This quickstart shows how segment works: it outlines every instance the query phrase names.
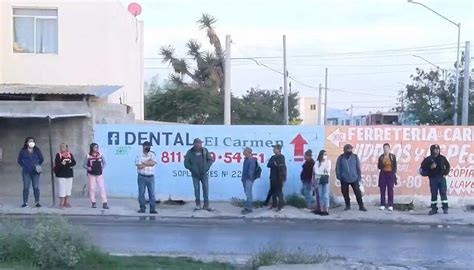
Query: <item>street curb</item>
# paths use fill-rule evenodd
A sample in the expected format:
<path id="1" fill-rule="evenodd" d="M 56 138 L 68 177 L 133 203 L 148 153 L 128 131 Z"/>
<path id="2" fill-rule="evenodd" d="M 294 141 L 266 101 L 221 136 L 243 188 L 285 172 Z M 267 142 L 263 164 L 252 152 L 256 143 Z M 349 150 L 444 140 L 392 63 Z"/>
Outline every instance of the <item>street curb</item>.
<path id="1" fill-rule="evenodd" d="M 92 218 L 96 217 L 117 218 L 147 218 L 145 219 L 153 218 L 157 220 L 171 219 L 190 220 L 218 220 L 227 221 L 231 220 L 248 221 L 279 221 L 286 222 L 297 221 L 301 222 L 304 221 L 309 223 L 328 222 L 345 222 L 369 224 L 389 224 L 413 226 L 435 226 L 439 227 L 448 226 L 453 226 L 474 227 L 474 223 L 469 223 L 437 221 L 430 221 L 424 222 L 410 221 L 384 220 L 362 219 L 354 219 L 346 218 L 330 219 L 316 218 L 312 219 L 304 218 L 270 217 L 221 216 L 213 217 L 178 216 L 146 215 L 127 215 L 105 214 L 59 214 L 60 216 L 67 217 L 83 217 Z M 33 214 L 11 213 L 6 213 L 4 214 L 0 213 L 0 216 L 23 217 L 33 217 L 43 215 L 59 215 L 55 213 L 37 213 Z"/>

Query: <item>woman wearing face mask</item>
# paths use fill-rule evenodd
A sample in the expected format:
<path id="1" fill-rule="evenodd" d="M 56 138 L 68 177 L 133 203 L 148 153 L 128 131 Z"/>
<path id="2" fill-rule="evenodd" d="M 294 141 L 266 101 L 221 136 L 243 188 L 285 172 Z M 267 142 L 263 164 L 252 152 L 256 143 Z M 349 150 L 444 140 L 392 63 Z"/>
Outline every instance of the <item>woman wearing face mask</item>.
<path id="1" fill-rule="evenodd" d="M 69 152 L 68 145 L 63 142 L 60 146 L 60 152 L 56 154 L 55 161 L 55 165 L 54 169 L 58 183 L 58 189 L 59 193 L 60 201 L 59 207 L 62 209 L 71 207 L 69 200 L 71 195 L 73 180 L 73 168 L 76 164 L 76 162 L 73 155 Z"/>
<path id="2" fill-rule="evenodd" d="M 316 179 L 318 185 L 319 199 L 319 205 L 321 206 L 321 210 L 320 215 L 326 216 L 330 214 L 328 213 L 329 205 L 329 177 L 331 169 L 331 162 L 328 158 L 327 152 L 325 150 L 321 150 L 318 155 L 316 164 L 314 168 Z"/>
<path id="3" fill-rule="evenodd" d="M 90 200 L 93 208 L 97 208 L 95 192 L 96 192 L 96 186 L 98 186 L 100 190 L 101 197 L 103 205 L 103 209 L 109 209 L 105 188 L 103 173 L 106 163 L 103 155 L 99 151 L 99 147 L 97 143 L 92 143 L 90 146 L 89 153 L 86 155 L 83 166 L 87 171 L 88 176 L 89 192 Z"/>
<path id="4" fill-rule="evenodd" d="M 25 140 L 24 145 L 19 154 L 18 159 L 18 163 L 22 168 L 23 190 L 23 203 L 21 207 L 28 207 L 29 190 L 31 183 L 33 186 L 35 201 L 35 207 L 41 207 L 40 202 L 40 194 L 39 185 L 40 175 L 42 171 L 41 165 L 43 164 L 44 160 L 43 156 L 40 150 L 36 145 L 34 137 L 27 137 Z"/>

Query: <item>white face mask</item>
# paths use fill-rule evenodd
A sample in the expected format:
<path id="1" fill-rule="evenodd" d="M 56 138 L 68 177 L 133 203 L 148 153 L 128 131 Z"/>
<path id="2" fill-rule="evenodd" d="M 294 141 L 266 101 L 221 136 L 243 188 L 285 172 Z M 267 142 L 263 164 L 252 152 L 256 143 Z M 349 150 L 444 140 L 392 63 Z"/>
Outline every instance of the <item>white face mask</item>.
<path id="1" fill-rule="evenodd" d="M 35 146 L 35 142 L 29 142 L 28 144 L 29 148 L 34 148 Z"/>
<path id="2" fill-rule="evenodd" d="M 323 155 L 323 160 L 327 160 L 328 156 L 327 155 Z"/>

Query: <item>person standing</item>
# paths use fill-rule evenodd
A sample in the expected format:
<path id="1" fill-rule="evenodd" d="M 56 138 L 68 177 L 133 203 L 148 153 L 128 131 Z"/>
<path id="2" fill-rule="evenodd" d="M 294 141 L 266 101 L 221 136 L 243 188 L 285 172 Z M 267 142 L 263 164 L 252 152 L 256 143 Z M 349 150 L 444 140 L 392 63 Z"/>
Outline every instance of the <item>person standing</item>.
<path id="1" fill-rule="evenodd" d="M 282 150 L 282 145 L 274 145 L 273 149 L 274 155 L 270 159 L 267 165 L 268 168 L 270 168 L 270 178 L 271 188 L 270 188 L 272 199 L 272 208 L 276 208 L 277 212 L 281 212 L 284 206 L 283 185 L 286 180 L 287 176 L 287 171 L 284 154 L 283 156 L 281 152 Z"/>
<path id="2" fill-rule="evenodd" d="M 428 215 L 433 215 L 437 214 L 438 210 L 437 204 L 438 202 L 438 191 L 441 197 L 443 213 L 448 215 L 448 209 L 447 186 L 446 177 L 450 171 L 450 164 L 446 157 L 440 154 L 440 146 L 436 144 L 430 147 L 430 156 L 424 159 L 421 165 L 421 170 L 425 171 L 424 175 L 429 177 L 430 188 L 431 192 L 431 209 Z"/>
<path id="3" fill-rule="evenodd" d="M 303 165 L 302 166 L 302 171 L 300 175 L 300 179 L 302 182 L 303 193 L 306 202 L 307 208 L 311 208 L 312 203 L 313 205 L 312 188 L 312 184 L 314 176 L 314 168 L 315 162 L 313 158 L 312 157 L 312 152 L 311 150 L 307 150 L 304 155 L 305 161 Z"/>
<path id="4" fill-rule="evenodd" d="M 244 158 L 242 173 L 242 178 L 241 178 L 244 190 L 246 196 L 246 200 L 244 209 L 241 214 L 247 214 L 253 212 L 252 207 L 253 209 L 253 199 L 252 192 L 253 184 L 257 176 L 255 176 L 258 165 L 258 159 L 252 156 L 252 150 L 250 147 L 246 147 L 243 152 Z"/>
<path id="5" fill-rule="evenodd" d="M 336 174 L 337 178 L 341 183 L 341 191 L 343 195 L 346 207 L 345 206 L 345 211 L 349 210 L 351 209 L 349 192 L 349 186 L 351 186 L 355 194 L 359 207 L 360 211 L 366 212 L 367 210 L 364 206 L 362 198 L 362 193 L 360 187 L 361 178 L 361 174 L 360 161 L 357 155 L 353 153 L 353 145 L 348 144 L 343 147 L 343 153 L 339 157 L 336 164 Z"/>
<path id="6" fill-rule="evenodd" d="M 397 171 L 397 160 L 395 155 L 390 152 L 391 148 L 390 144 L 386 143 L 383 146 L 384 153 L 379 157 L 378 162 L 378 168 L 380 171 L 379 180 L 379 184 L 381 199 L 381 203 L 380 210 L 386 210 L 388 206 L 388 211 L 393 211 L 394 199 L 394 187 L 397 183 L 396 175 Z M 386 191 L 388 194 L 388 204 L 386 204 Z"/>
<path id="7" fill-rule="evenodd" d="M 41 207 L 40 200 L 40 195 L 39 182 L 42 171 L 41 165 L 43 164 L 44 160 L 42 153 L 37 146 L 33 137 L 27 137 L 24 142 L 23 148 L 19 152 L 17 163 L 22 167 L 23 193 L 23 203 L 21 207 L 28 207 L 29 191 L 30 186 L 32 183 L 35 200 L 35 207 Z"/>
<path id="8" fill-rule="evenodd" d="M 202 142 L 199 138 L 195 138 L 193 142 L 193 147 L 187 151 L 184 161 L 184 167 L 191 172 L 193 181 L 195 196 L 195 200 L 196 204 L 195 211 L 203 209 L 209 211 L 213 211 L 215 210 L 209 207 L 209 186 L 208 173 L 213 162 L 212 157 L 207 149 L 203 147 Z M 201 208 L 200 191 L 200 185 L 202 184 L 204 204 L 204 208 Z"/>
<path id="9" fill-rule="evenodd" d="M 73 155 L 69 152 L 68 145 L 63 142 L 60 146 L 60 151 L 56 154 L 55 159 L 55 164 L 54 169 L 55 173 L 58 183 L 58 191 L 60 200 L 59 207 L 62 209 L 71 207 L 69 200 L 72 192 L 73 178 L 73 168 L 76 164 L 76 162 Z"/>
<path id="10" fill-rule="evenodd" d="M 109 209 L 105 187 L 103 172 L 106 165 L 105 157 L 99 152 L 99 145 L 96 143 L 92 143 L 89 149 L 89 153 L 85 156 L 83 167 L 87 170 L 89 189 L 89 195 L 92 206 L 92 208 L 97 208 L 96 201 L 96 186 L 100 187 L 99 188 L 101 197 L 103 205 L 103 209 Z"/>
<path id="11" fill-rule="evenodd" d="M 145 213 L 146 209 L 145 192 L 145 188 L 148 192 L 148 195 L 150 207 L 150 214 L 157 214 L 156 208 L 155 189 L 155 179 L 154 175 L 155 169 L 155 165 L 157 164 L 156 157 L 155 153 L 151 149 L 151 143 L 147 141 L 143 143 L 143 148 L 141 153 L 137 157 L 135 163 L 137 167 L 138 179 L 137 181 L 138 185 L 138 199 L 140 208 L 138 213 Z"/>
<path id="12" fill-rule="evenodd" d="M 329 191 L 330 193 L 329 186 L 329 179 L 332 166 L 331 162 L 328 158 L 327 152 L 325 150 L 321 150 L 318 155 L 317 159 L 317 163 L 314 169 L 316 177 L 316 181 L 318 186 L 319 197 L 319 204 L 321 207 L 320 215 L 325 216 L 329 215 L 328 211 L 330 204 Z"/>

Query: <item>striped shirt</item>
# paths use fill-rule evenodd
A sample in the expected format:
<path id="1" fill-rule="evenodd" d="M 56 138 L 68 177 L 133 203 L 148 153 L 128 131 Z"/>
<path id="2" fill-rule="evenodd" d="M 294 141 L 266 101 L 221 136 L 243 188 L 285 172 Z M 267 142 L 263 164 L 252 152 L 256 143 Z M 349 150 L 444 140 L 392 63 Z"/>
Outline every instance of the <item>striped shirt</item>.
<path id="1" fill-rule="evenodd" d="M 150 151 L 149 153 L 145 154 L 143 152 L 137 155 L 136 161 L 135 163 L 137 166 L 146 162 L 146 161 L 151 160 L 155 162 L 156 164 L 156 156 L 154 152 Z M 154 176 L 155 166 L 147 166 L 142 169 L 138 169 L 138 167 L 137 167 L 137 171 L 139 175 L 150 176 Z"/>

